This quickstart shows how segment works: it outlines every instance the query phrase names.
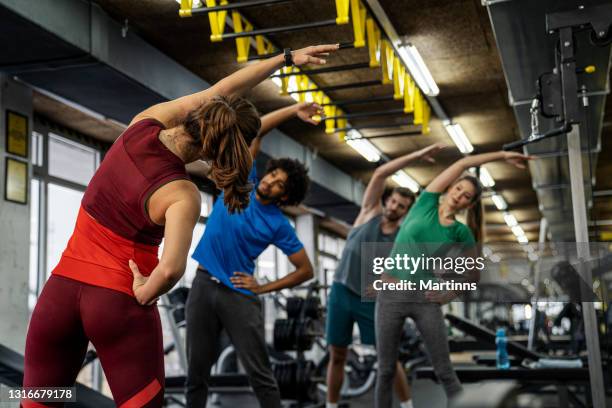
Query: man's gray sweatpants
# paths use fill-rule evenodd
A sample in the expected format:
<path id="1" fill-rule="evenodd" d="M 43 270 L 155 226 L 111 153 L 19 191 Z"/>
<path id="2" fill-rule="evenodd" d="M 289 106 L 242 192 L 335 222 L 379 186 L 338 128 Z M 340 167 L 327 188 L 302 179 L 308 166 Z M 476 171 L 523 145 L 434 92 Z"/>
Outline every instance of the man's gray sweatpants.
<path id="1" fill-rule="evenodd" d="M 378 371 L 375 394 L 376 408 L 390 408 L 392 404 L 392 394 L 393 381 L 396 371 L 396 363 L 398 359 L 401 332 L 406 318 L 412 318 L 421 334 L 437 377 L 442 384 L 449 398 L 463 390 L 450 361 L 447 332 L 440 305 L 423 301 L 411 302 L 406 301 L 406 292 L 381 291 L 377 296 L 375 317 L 376 337 L 376 345 L 378 360 Z"/>
<path id="2" fill-rule="evenodd" d="M 241 362 L 245 369 L 260 405 L 265 408 L 279 408 L 281 404 L 280 393 L 270 365 L 265 339 L 263 315 L 260 301 L 257 296 L 250 296 L 237 292 L 214 280 L 205 272 L 198 270 L 188 297 L 186 308 L 187 333 L 186 338 L 188 369 L 186 386 L 187 408 L 205 408 L 211 368 L 218 358 L 218 342 L 222 329 L 226 330 Z"/>

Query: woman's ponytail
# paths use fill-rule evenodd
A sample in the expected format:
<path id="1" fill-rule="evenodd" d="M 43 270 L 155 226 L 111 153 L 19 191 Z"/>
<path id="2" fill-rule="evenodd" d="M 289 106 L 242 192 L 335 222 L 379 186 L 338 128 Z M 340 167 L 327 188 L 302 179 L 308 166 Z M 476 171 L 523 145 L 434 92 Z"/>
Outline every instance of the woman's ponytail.
<path id="1" fill-rule="evenodd" d="M 259 115 L 254 106 L 244 98 L 236 96 L 215 96 L 190 114 L 184 124 L 186 131 L 193 136 L 196 130 L 202 147 L 202 156 L 208 158 L 211 162 L 211 171 L 208 177 L 215 182 L 216 186 L 224 191 L 224 202 L 230 212 L 240 211 L 248 205 L 252 187 L 247 180 L 253 165 L 253 160 L 249 148 L 249 144 L 258 133 L 261 125 Z"/>

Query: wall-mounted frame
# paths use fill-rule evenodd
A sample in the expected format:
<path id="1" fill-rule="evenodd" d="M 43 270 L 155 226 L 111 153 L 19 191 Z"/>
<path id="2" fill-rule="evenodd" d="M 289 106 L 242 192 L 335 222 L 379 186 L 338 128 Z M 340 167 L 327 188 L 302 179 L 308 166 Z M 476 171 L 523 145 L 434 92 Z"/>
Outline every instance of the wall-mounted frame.
<path id="1" fill-rule="evenodd" d="M 17 160 L 12 158 L 6 157 L 5 180 L 5 200 L 16 203 L 27 205 L 28 199 L 28 162 Z"/>
<path id="2" fill-rule="evenodd" d="M 6 110 L 6 149 L 7 153 L 19 156 L 27 159 L 29 154 L 29 146 L 28 117 L 15 111 Z"/>

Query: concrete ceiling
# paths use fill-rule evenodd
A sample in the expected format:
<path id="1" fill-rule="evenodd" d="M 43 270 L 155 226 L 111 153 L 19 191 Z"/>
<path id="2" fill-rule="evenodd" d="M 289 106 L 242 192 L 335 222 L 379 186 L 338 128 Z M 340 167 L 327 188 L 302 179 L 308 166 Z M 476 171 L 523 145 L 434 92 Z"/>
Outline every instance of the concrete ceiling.
<path id="1" fill-rule="evenodd" d="M 486 10 L 479 0 L 431 0 L 411 1 L 379 0 L 399 35 L 404 36 L 418 48 L 440 89 L 438 99 L 449 116 L 463 127 L 478 153 L 499 150 L 502 145 L 519 137 L 516 120 L 508 102 L 508 92 L 499 56 Z M 213 44 L 209 39 L 210 31 L 207 15 L 182 18 L 178 16 L 178 3 L 173 0 L 96 0 L 98 4 L 116 20 L 127 21 L 129 27 L 157 48 L 212 84 L 244 65 L 236 63 L 235 43 L 232 39 Z M 280 126 L 283 132 L 314 151 L 342 170 L 367 182 L 376 165 L 365 160 L 336 136 L 325 134 L 322 126 L 313 127 L 295 120 Z M 537 241 L 540 214 L 529 171 L 517 169 L 504 163 L 485 165 L 497 183 L 496 190 L 503 195 L 519 222 L 530 226 L 524 228 L 530 241 Z M 439 119 L 432 117 L 430 134 L 373 139 L 373 143 L 386 155 L 393 158 L 439 141 L 451 145 L 438 156 L 436 165 L 417 163 L 406 170 L 423 186 L 442 170 L 461 156 L 450 140 Z M 268 28 L 335 18 L 335 6 L 332 0 L 301 0 L 274 5 L 249 8 L 240 12 L 258 28 Z M 317 43 L 353 41 L 352 28 L 348 25 L 320 28 L 270 36 L 277 46 L 297 48 Z M 602 151 L 595 170 L 597 181 L 595 190 L 612 189 L 612 180 L 605 175 L 612 174 L 610 137 L 612 120 L 612 108 L 607 103 L 602 138 Z M 253 90 L 249 96 L 263 114 L 294 102 L 292 98 L 278 95 L 278 88 L 269 79 Z M 311 78 L 320 86 L 335 85 L 380 79 L 380 69 L 364 69 L 317 75 Z M 516 241 L 509 229 L 499 225 L 504 223 L 502 214 L 496 210 L 490 199 L 485 199 L 486 222 L 492 226 L 487 232 L 488 241 Z M 392 86 L 377 86 L 350 89 L 328 93 L 333 100 L 393 94 Z M 367 48 L 342 50 L 329 59 L 329 65 L 334 66 L 368 61 Z M 384 116 L 350 121 L 354 125 L 387 123 L 406 124 L 402 129 L 413 130 L 410 116 Z M 592 216 L 601 219 L 612 219 L 612 204 L 609 196 L 596 197 Z M 392 102 L 347 106 L 348 113 L 389 109 L 402 106 Z M 397 129 L 380 131 L 363 131 L 364 135 L 388 133 Z"/>

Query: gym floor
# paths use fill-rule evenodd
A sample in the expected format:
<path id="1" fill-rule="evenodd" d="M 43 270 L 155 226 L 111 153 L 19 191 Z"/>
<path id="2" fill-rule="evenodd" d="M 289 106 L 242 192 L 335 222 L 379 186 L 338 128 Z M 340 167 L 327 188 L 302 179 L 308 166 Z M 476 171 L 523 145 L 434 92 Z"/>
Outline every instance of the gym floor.
<path id="1" fill-rule="evenodd" d="M 442 387 L 429 380 L 416 380 L 414 386 L 413 400 L 416 407 L 437 408 L 446 408 L 446 399 Z M 207 408 L 242 407 L 258 407 L 257 401 L 252 394 L 240 394 L 238 395 L 224 395 L 219 397 L 218 402 L 208 402 Z M 373 389 L 365 395 L 359 398 L 349 400 L 345 401 L 350 404 L 350 408 L 370 408 L 374 406 L 374 400 Z M 399 408 L 399 404 L 396 399 L 392 408 Z"/>

